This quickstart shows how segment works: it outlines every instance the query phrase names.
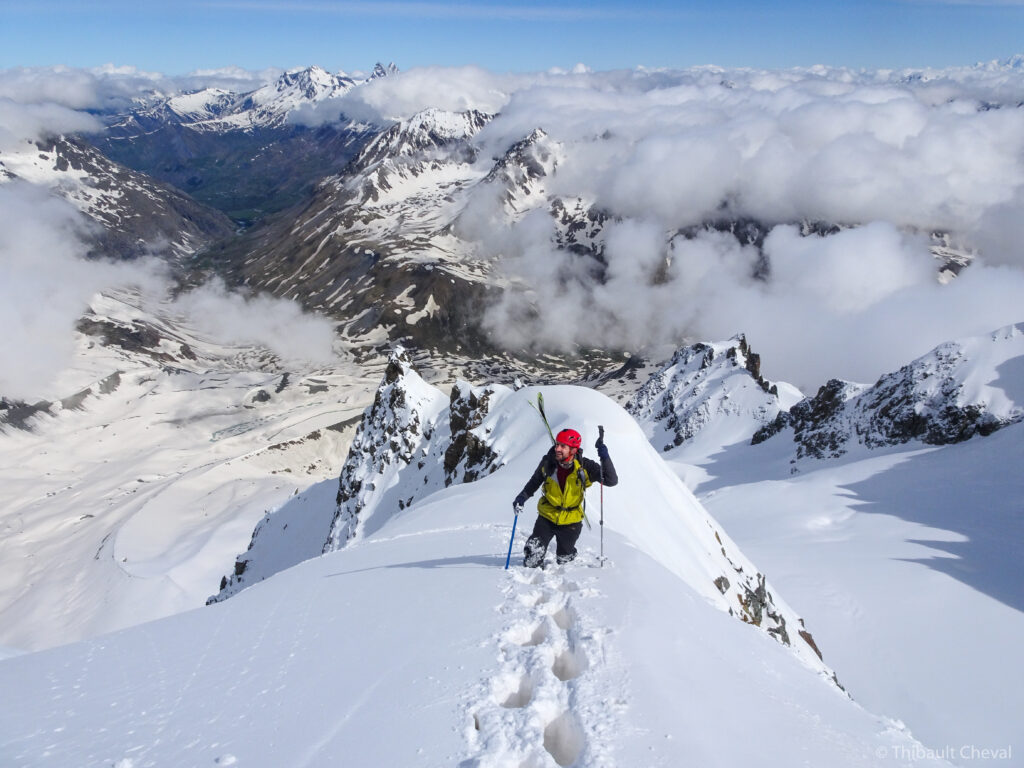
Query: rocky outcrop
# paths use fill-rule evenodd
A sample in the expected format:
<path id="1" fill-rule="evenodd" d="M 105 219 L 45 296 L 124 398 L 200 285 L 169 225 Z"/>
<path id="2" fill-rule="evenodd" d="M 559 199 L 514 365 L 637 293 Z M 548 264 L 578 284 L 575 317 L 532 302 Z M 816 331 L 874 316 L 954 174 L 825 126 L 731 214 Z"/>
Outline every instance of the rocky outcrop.
<path id="1" fill-rule="evenodd" d="M 946 445 L 989 434 L 1002 427 L 1024 419 L 1024 405 L 1019 394 L 1024 388 L 1024 323 L 1004 328 L 986 336 L 945 343 L 895 372 L 884 375 L 870 388 L 834 379 L 822 386 L 814 397 L 805 399 L 761 430 L 752 439 L 755 444 L 782 433 L 791 434 L 796 446 L 796 458 L 838 458 L 856 444 L 872 449 L 918 441 L 931 445 Z"/>
<path id="2" fill-rule="evenodd" d="M 399 349 L 391 354 L 385 374 L 372 405 L 364 414 L 340 474 L 335 513 L 324 552 L 339 549 L 360 536 L 368 523 L 374 528 L 420 499 L 449 485 L 474 481 L 492 472 L 502 464 L 500 458 L 481 429 L 492 403 L 511 391 L 501 386 L 473 387 L 462 380 L 455 384 L 447 400 L 441 392 L 421 379 L 414 371 L 404 350 Z"/>
<path id="3" fill-rule="evenodd" d="M 792 387 L 770 383 L 760 375 L 760 356 L 752 352 L 744 336 L 739 335 L 724 343 L 699 343 L 680 349 L 665 366 L 648 380 L 625 405 L 626 409 L 645 426 L 655 446 L 667 451 L 693 438 L 713 422 L 719 426 L 727 419 L 746 441 L 758 429 L 772 422 L 798 396 Z"/>
<path id="4" fill-rule="evenodd" d="M 448 417 L 450 437 L 443 454 L 443 463 L 446 486 L 456 483 L 473 481 L 494 471 L 498 467 L 499 457 L 488 443 L 486 437 L 475 432 L 482 424 L 489 410 L 491 397 L 496 393 L 494 387 L 474 388 L 465 382 L 459 381 L 452 387 Z"/>
<path id="5" fill-rule="evenodd" d="M 383 380 L 376 393 L 373 404 L 367 409 L 357 430 L 346 461 L 341 470 L 334 517 L 324 552 L 339 549 L 355 538 L 370 508 L 382 503 L 404 508 L 412 499 L 402 497 L 406 492 L 398 482 L 398 473 L 415 459 L 433 432 L 433 424 L 443 404 L 440 393 L 428 385 L 411 369 L 408 357 L 401 348 L 390 355 Z"/>

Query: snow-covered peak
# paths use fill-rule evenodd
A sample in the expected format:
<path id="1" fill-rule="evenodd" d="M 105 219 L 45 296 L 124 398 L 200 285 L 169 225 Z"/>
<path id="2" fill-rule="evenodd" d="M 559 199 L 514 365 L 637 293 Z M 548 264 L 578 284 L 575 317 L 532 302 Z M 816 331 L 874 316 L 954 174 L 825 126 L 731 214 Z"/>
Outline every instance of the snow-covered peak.
<path id="1" fill-rule="evenodd" d="M 235 112 L 223 121 L 219 121 L 207 127 L 229 129 L 232 125 L 239 128 L 280 126 L 287 122 L 289 115 L 297 109 L 318 103 L 326 99 L 339 97 L 356 86 L 356 82 L 347 76 L 330 74 L 318 66 L 285 72 L 276 82 L 268 84 L 244 97 Z"/>
<path id="2" fill-rule="evenodd" d="M 414 115 L 402 123 L 402 131 L 406 133 L 418 133 L 423 134 L 447 141 L 471 138 L 490 120 L 490 116 L 475 110 L 470 110 L 462 112 L 454 112 L 437 108 L 429 108 Z"/>
<path id="3" fill-rule="evenodd" d="M 544 180 L 553 175 L 563 154 L 562 147 L 549 136 L 543 129 L 537 128 L 524 138 L 514 143 L 497 161 L 486 178 L 485 183 L 502 185 L 501 197 L 512 215 L 535 208 L 545 203 L 547 198 Z"/>
<path id="4" fill-rule="evenodd" d="M 714 448 L 749 440 L 755 432 L 773 420 L 801 398 L 799 391 L 785 383 L 769 383 L 760 374 L 760 357 L 751 350 L 744 336 L 740 335 L 726 342 L 693 344 L 678 350 L 664 368 L 653 375 L 626 404 L 626 409 L 635 416 L 647 432 L 653 445 L 664 452 L 690 441 L 699 441 L 699 455 L 711 455 Z"/>
<path id="5" fill-rule="evenodd" d="M 430 108 L 415 114 L 411 117 L 394 125 L 382 133 L 367 145 L 353 163 L 353 169 L 364 169 L 385 159 L 414 156 L 427 150 L 433 150 L 458 141 L 471 139 L 492 117 L 475 110 L 463 112 L 453 112 L 436 108 Z"/>
<path id="6" fill-rule="evenodd" d="M 316 65 L 287 71 L 275 80 L 251 91 L 238 93 L 212 87 L 189 93 L 181 93 L 151 98 L 139 103 L 137 109 L 119 124 L 129 125 L 133 118 L 141 121 L 143 125 L 174 123 L 202 132 L 226 132 L 284 126 L 295 110 L 312 106 L 327 99 L 339 97 L 361 83 L 342 73 L 333 74 Z"/>
<path id="7" fill-rule="evenodd" d="M 1006 425 L 1024 420 L 1024 322 L 999 329 L 990 334 L 945 343 L 893 373 L 885 374 L 870 388 L 837 380 L 827 382 L 814 397 L 803 400 L 754 437 L 758 443 L 783 431 L 792 435 L 797 447 L 797 457 L 834 458 L 845 454 L 853 444 L 875 449 L 916 440 L 933 445 L 956 443 L 978 435 L 987 435 Z"/>
<path id="8" fill-rule="evenodd" d="M 303 103 L 315 103 L 327 98 L 338 96 L 355 86 L 355 81 L 343 75 L 334 75 L 317 66 L 286 71 L 275 83 L 267 85 L 250 94 L 253 103 L 263 106 L 289 110 Z"/>
<path id="9" fill-rule="evenodd" d="M 175 96 L 166 101 L 166 107 L 183 122 L 195 122 L 217 118 L 237 102 L 237 95 L 219 88 L 207 88 L 202 90 Z"/>
<path id="10" fill-rule="evenodd" d="M 348 185 L 361 189 L 362 200 L 376 199 L 381 193 L 402 185 L 403 181 L 422 176 L 428 170 L 441 171 L 411 186 L 413 190 L 441 182 L 450 185 L 455 179 L 451 178 L 455 167 L 471 164 L 476 156 L 470 141 L 492 117 L 478 111 L 452 112 L 430 107 L 394 125 L 377 136 L 367 144 L 342 175 L 333 181 L 336 186 Z M 435 189 L 440 197 L 445 193 Z"/>

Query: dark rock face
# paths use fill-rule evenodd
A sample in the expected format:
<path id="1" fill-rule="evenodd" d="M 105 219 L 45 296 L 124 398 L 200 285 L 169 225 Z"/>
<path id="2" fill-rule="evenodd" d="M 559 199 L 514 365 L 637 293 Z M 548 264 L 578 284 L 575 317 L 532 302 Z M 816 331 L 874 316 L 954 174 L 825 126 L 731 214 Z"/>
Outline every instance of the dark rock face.
<path id="1" fill-rule="evenodd" d="M 476 390 L 461 381 L 452 388 L 449 412 L 451 439 L 444 453 L 445 486 L 460 482 L 471 482 L 494 471 L 498 465 L 498 456 L 484 439 L 472 432 L 480 426 L 488 412 L 493 389 L 487 388 Z"/>
<path id="2" fill-rule="evenodd" d="M 868 426 L 859 433 L 868 447 L 878 447 L 903 443 L 916 439 L 931 445 L 943 445 L 961 442 L 977 435 L 988 435 L 1005 425 L 1000 419 L 987 411 L 984 403 L 969 402 L 961 404 L 964 389 L 963 384 L 943 373 L 952 367 L 956 352 L 948 347 L 937 350 L 940 367 L 937 375 L 910 364 L 894 374 L 883 378 L 870 390 L 864 393 L 860 406 L 869 415 Z M 935 390 L 924 397 L 920 397 L 920 385 L 930 377 L 937 377 Z"/>
<path id="3" fill-rule="evenodd" d="M 843 430 L 836 425 L 842 421 L 841 416 L 845 403 L 862 389 L 856 385 L 834 379 L 822 386 L 814 397 L 802 401 L 793 406 L 788 413 L 780 413 L 773 422 L 755 433 L 751 444 L 758 444 L 790 426 L 794 428 L 798 459 L 808 456 L 819 458 L 837 457 L 845 452 L 844 446 L 847 438 Z"/>

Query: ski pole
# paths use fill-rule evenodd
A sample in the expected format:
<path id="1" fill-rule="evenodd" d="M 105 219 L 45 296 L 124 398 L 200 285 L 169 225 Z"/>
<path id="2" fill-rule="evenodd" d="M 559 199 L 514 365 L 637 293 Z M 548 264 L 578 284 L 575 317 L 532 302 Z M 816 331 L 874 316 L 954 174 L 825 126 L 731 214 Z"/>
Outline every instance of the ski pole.
<path id="1" fill-rule="evenodd" d="M 509 567 L 512 549 L 514 541 L 514 537 L 519 513 L 521 510 L 517 509 L 515 514 L 511 537 L 505 567 L 506 571 Z"/>
<path id="2" fill-rule="evenodd" d="M 603 567 L 604 556 L 603 553 L 603 528 L 604 524 L 603 515 L 603 470 L 600 485 L 600 567 Z M 599 440 L 603 445 L 604 428 L 603 426 L 599 425 Z"/>

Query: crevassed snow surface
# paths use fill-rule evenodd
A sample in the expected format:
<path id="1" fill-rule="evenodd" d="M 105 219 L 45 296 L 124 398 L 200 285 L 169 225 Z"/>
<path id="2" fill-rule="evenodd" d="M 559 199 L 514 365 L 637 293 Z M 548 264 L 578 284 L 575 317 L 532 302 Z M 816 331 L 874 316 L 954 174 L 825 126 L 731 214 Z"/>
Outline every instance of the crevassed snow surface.
<path id="1" fill-rule="evenodd" d="M 721 610 L 686 564 L 687 515 L 672 516 L 672 506 L 692 503 L 666 479 L 650 487 L 646 476 L 666 477 L 669 472 L 622 409 L 595 392 L 559 389 L 548 396 L 551 420 L 578 425 L 591 441 L 597 424 L 603 424 L 623 482 L 605 492 L 605 567 L 596 567 L 598 533 L 584 533 L 580 560 L 568 566 L 537 571 L 503 567 L 512 517 L 509 504 L 547 447 L 521 392 L 506 399 L 520 402 L 522 418 L 506 421 L 502 450 L 509 464 L 480 482 L 445 489 L 408 508 L 353 545 L 280 573 L 225 602 L 76 644 L 0 661 L 0 712 L 0 756 L 11 766 L 334 766 L 339 765 L 536 766 L 939 765 L 895 721 L 874 715 L 846 696 L 804 658 Z M 533 518 L 528 512 L 519 524 L 515 549 L 518 554 Z"/>

